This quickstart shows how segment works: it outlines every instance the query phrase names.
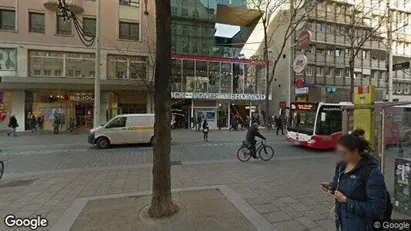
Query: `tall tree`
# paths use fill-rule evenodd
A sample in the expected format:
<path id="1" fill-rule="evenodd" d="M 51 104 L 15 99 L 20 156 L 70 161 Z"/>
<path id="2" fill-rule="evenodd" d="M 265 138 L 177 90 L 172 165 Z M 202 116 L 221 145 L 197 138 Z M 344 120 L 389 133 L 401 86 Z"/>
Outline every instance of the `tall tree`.
<path id="1" fill-rule="evenodd" d="M 259 51 L 263 53 L 263 58 L 265 62 L 265 99 L 264 108 L 265 112 L 264 119 L 264 123 L 268 123 L 270 100 L 271 87 L 275 77 L 276 71 L 281 58 L 283 57 L 283 53 L 287 48 L 292 48 L 287 46 L 288 43 L 301 23 L 307 20 L 308 16 L 315 7 L 315 2 L 298 0 L 250 0 L 248 4 L 250 8 L 259 11 L 262 16 L 259 23 L 263 30 L 263 41 Z"/>
<path id="2" fill-rule="evenodd" d="M 151 217 L 156 218 L 170 216 L 179 211 L 178 208 L 172 201 L 171 188 L 171 166 L 170 159 L 171 129 L 170 125 L 171 117 L 171 95 L 170 88 L 171 66 L 171 27 L 170 0 L 155 0 L 156 10 L 156 56 L 154 92 L 154 100 L 155 122 L 154 128 L 155 136 L 155 143 L 153 147 L 154 156 L 153 157 L 153 184 L 151 205 L 148 212 Z"/>

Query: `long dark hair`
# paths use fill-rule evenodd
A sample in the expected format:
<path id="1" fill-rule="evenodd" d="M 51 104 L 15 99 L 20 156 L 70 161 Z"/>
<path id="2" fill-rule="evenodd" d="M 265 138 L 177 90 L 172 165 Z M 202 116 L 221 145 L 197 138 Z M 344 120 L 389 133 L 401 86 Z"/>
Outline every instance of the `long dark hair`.
<path id="1" fill-rule="evenodd" d="M 337 144 L 339 144 L 345 147 L 351 151 L 358 151 L 360 154 L 366 152 L 373 152 L 373 148 L 372 150 L 371 145 L 364 137 L 365 131 L 360 128 L 353 130 L 350 134 L 346 134 L 342 136 L 337 140 Z"/>

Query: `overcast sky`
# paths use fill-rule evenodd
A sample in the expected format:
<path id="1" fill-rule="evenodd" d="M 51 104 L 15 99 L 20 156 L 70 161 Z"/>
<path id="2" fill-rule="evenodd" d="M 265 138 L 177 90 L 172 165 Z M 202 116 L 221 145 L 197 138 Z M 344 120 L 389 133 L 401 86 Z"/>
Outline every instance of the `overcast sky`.
<path id="1" fill-rule="evenodd" d="M 234 26 L 223 24 L 216 23 L 216 31 L 215 36 L 222 37 L 232 38 L 235 35 L 240 31 L 240 27 L 238 26 Z"/>

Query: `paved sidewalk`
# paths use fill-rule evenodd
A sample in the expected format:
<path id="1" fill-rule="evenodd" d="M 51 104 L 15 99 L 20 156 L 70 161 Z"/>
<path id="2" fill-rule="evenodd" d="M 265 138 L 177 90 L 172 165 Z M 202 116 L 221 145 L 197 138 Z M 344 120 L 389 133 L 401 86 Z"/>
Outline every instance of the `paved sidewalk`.
<path id="1" fill-rule="evenodd" d="M 256 161 L 247 163 L 198 163 L 172 166 L 172 188 L 180 188 L 213 185 L 226 185 L 231 188 L 251 205 L 279 230 L 291 231 L 296 230 L 332 230 L 334 225 L 330 212 L 332 208 L 333 198 L 319 189 L 318 182 L 329 180 L 334 162 L 327 157 L 322 158 L 291 160 L 287 159 L 267 162 Z M 17 187 L 0 187 L 0 218 L 12 213 L 20 217 L 28 217 L 36 215 L 42 215 L 48 219 L 51 227 L 76 198 L 151 190 L 151 167 L 128 167 L 130 168 L 95 170 L 80 170 L 69 172 L 58 172 L 42 176 L 29 185 Z M 0 230 L 8 230 L 4 226 L 0 226 Z"/>

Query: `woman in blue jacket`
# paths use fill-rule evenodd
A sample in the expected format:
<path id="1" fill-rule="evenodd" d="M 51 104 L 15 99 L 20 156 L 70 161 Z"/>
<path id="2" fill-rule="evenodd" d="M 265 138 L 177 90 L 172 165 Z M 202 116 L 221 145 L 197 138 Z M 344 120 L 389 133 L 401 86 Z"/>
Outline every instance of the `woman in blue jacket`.
<path id="1" fill-rule="evenodd" d="M 323 189 L 329 191 L 335 195 L 335 210 L 337 230 L 346 231 L 369 231 L 373 230 L 373 221 L 382 218 L 386 208 L 387 196 L 386 187 L 383 176 L 379 169 L 377 160 L 369 154 L 372 151 L 368 142 L 359 134 L 364 133 L 356 131 L 350 134 L 344 135 L 338 139 L 336 150 L 341 161 L 337 164 L 332 182 L 328 183 L 321 183 Z M 369 175 L 365 176 L 366 169 L 368 169 Z"/>

